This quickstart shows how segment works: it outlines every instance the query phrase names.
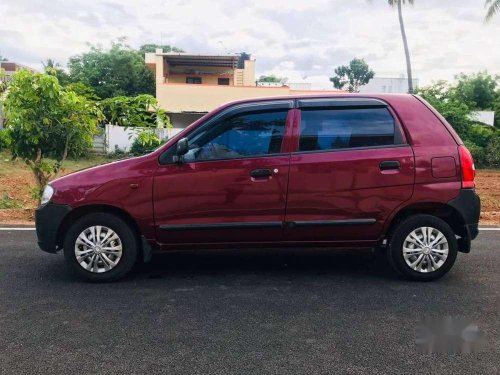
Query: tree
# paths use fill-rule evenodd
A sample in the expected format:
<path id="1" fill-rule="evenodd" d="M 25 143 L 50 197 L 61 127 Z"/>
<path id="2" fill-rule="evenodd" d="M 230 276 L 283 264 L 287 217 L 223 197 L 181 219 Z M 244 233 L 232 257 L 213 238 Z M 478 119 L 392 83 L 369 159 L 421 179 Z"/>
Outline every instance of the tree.
<path id="1" fill-rule="evenodd" d="M 487 7 L 487 13 L 484 20 L 488 21 L 492 19 L 494 15 L 496 15 L 500 10 L 500 0 L 486 0 L 485 3 L 485 7 Z"/>
<path id="2" fill-rule="evenodd" d="M 96 102 L 100 100 L 100 99 L 95 92 L 95 90 L 81 82 L 73 82 L 75 83 L 70 83 L 65 86 L 68 91 L 72 91 L 76 93 L 78 95 L 84 97 L 88 100 L 94 102 Z"/>
<path id="3" fill-rule="evenodd" d="M 350 62 L 348 66 L 340 66 L 334 69 L 336 76 L 330 78 L 330 80 L 333 84 L 334 87 L 340 90 L 344 90 L 347 85 L 348 92 L 359 92 L 359 87 L 368 83 L 375 75 L 374 71 L 370 69 L 367 63 L 362 59 L 353 58 Z"/>
<path id="4" fill-rule="evenodd" d="M 281 77 L 276 77 L 275 75 L 271 75 L 265 76 L 267 75 L 261 75 L 257 81 L 259 82 L 274 83 L 278 83 L 282 81 L 284 79 Z"/>
<path id="5" fill-rule="evenodd" d="M 408 85 L 408 89 L 409 93 L 413 93 L 414 89 L 413 86 L 413 82 L 411 62 L 410 55 L 406 33 L 403 16 L 402 9 L 402 5 L 405 5 L 407 2 L 410 6 L 414 4 L 414 0 L 387 0 L 389 5 L 392 7 L 397 7 L 398 11 L 398 16 L 400 28 L 404 49 L 406 61 L 407 69 Z"/>
<path id="6" fill-rule="evenodd" d="M 44 61 L 42 61 L 42 64 L 44 68 L 45 73 L 56 76 L 58 80 L 59 83 L 64 86 L 68 85 L 71 81 L 71 79 L 67 72 L 62 68 L 61 64 L 55 61 L 54 59 L 49 58 Z"/>
<path id="7" fill-rule="evenodd" d="M 167 53 L 170 52 L 174 52 L 181 53 L 185 51 L 183 49 L 174 46 L 168 45 L 162 45 L 150 43 L 148 44 L 144 44 L 143 46 L 142 44 L 138 51 L 142 54 L 148 53 L 152 53 L 156 52 L 156 49 L 162 49 L 164 53 L 165 52 Z"/>
<path id="8" fill-rule="evenodd" d="M 53 59 L 49 58 L 44 61 L 41 62 L 44 68 L 44 71 L 47 71 L 47 69 L 52 68 L 59 68 L 61 67 L 60 63 L 57 62 Z"/>
<path id="9" fill-rule="evenodd" d="M 4 103 L 5 114 L 7 119 L 7 124 L 12 140 L 10 147 L 13 157 L 23 159 L 33 172 L 37 185 L 37 193 L 39 198 L 47 182 L 57 175 L 69 154 L 79 154 L 92 146 L 93 136 L 102 117 L 101 113 L 97 106 L 77 94 L 62 87 L 55 76 L 42 73 L 34 73 L 22 68 L 13 75 Z"/>
<path id="10" fill-rule="evenodd" d="M 398 15 L 400 27 L 401 34 L 404 47 L 407 68 L 408 86 L 408 92 L 411 93 L 414 91 L 413 84 L 411 61 L 408 43 L 405 28 L 402 11 L 402 4 L 406 4 L 406 1 L 413 6 L 414 0 L 388 0 L 389 6 L 397 6 L 398 10 Z"/>
<path id="11" fill-rule="evenodd" d="M 0 99 L 3 92 L 5 92 L 7 88 L 7 84 L 5 70 L 1 68 L 0 69 Z M 0 107 L 0 114 L 1 112 L 1 106 Z M 1 104 L 1 100 L 0 103 Z"/>
<path id="12" fill-rule="evenodd" d="M 492 110 L 496 99 L 500 96 L 500 93 L 497 89 L 499 79 L 500 81 L 500 76 L 492 76 L 485 72 L 479 72 L 479 73 L 467 75 L 463 73 L 455 77 L 458 81 L 456 88 L 456 93 L 460 99 L 467 103 L 472 110 Z"/>
<path id="13" fill-rule="evenodd" d="M 1 55 L 0 56 L 0 61 L 8 61 L 8 59 Z"/>
<path id="14" fill-rule="evenodd" d="M 155 82 L 154 75 L 147 67 L 144 60 L 144 56 L 140 51 L 134 50 L 120 42 L 112 43 L 110 50 L 105 50 L 100 47 L 91 46 L 90 51 L 70 58 L 68 65 L 72 82 L 81 82 L 94 89 L 97 95 L 101 98 L 108 98 L 116 96 L 133 96 L 141 94 L 155 94 Z"/>

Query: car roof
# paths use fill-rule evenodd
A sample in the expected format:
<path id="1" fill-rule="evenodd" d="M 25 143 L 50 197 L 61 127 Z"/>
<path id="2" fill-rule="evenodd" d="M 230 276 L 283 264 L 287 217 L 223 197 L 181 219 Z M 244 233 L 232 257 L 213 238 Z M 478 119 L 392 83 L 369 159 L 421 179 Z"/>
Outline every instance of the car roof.
<path id="1" fill-rule="evenodd" d="M 291 100 L 316 99 L 355 98 L 359 98 L 380 99 L 389 102 L 389 103 L 396 99 L 408 99 L 415 96 L 412 94 L 405 94 L 387 93 L 383 94 L 373 93 L 353 93 L 340 92 L 336 93 L 330 93 L 320 94 L 316 93 L 312 94 L 290 95 L 261 97 L 231 101 L 220 106 L 217 110 L 220 110 L 238 104 L 255 103 L 268 101 Z"/>

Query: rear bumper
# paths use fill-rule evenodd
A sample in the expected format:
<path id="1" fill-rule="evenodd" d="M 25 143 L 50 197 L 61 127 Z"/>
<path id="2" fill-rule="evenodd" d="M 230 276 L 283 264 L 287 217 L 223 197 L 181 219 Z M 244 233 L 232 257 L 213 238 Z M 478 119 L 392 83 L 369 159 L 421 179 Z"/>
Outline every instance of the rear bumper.
<path id="1" fill-rule="evenodd" d="M 71 211 L 71 206 L 55 204 L 49 202 L 45 205 L 38 208 L 35 213 L 36 232 L 38 239 L 38 244 L 41 250 L 51 253 L 56 253 L 59 249 L 58 238 L 57 238 L 60 225 L 67 214 Z"/>
<path id="2" fill-rule="evenodd" d="M 462 189 L 457 197 L 447 203 L 459 212 L 463 220 L 463 227 L 461 233 L 459 233 L 461 237 L 459 241 L 459 250 L 466 253 L 470 252 L 470 246 L 471 240 L 475 239 L 479 232 L 478 228 L 479 224 L 480 210 L 481 206 L 479 197 L 476 193 L 474 189 Z"/>

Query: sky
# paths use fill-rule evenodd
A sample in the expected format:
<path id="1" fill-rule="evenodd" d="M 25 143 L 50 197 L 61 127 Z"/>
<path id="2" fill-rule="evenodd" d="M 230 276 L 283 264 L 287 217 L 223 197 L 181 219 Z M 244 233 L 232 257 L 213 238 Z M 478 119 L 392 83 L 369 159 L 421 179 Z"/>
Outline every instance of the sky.
<path id="1" fill-rule="evenodd" d="M 336 66 L 347 64 L 353 57 L 364 58 L 378 77 L 398 77 L 407 72 L 396 9 L 389 7 L 386 0 L 251 0 L 247 2 L 231 0 L 45 0 L 0 0 L 0 55 L 9 59 L 38 69 L 42 68 L 41 61 L 51 57 L 64 66 L 69 57 L 87 51 L 90 44 L 106 47 L 114 40 L 124 36 L 130 46 L 137 47 L 146 43 L 158 43 L 174 45 L 192 53 L 209 53 L 220 54 L 246 52 L 256 59 L 257 75 L 270 74 L 288 78 L 290 82 L 311 82 L 314 88 L 332 88 L 329 80 Z M 415 5 L 403 8 L 415 79 L 419 78 L 421 87 L 439 79 L 452 80 L 456 74 L 487 70 L 491 73 L 500 74 L 500 14 L 489 23 L 483 22 L 485 11 L 483 0 L 415 0 Z"/>

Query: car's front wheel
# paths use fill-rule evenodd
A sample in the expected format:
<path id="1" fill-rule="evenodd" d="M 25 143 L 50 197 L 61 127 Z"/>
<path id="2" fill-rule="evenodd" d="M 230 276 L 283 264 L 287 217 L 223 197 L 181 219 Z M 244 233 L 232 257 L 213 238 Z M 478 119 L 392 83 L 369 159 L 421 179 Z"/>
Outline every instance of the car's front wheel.
<path id="1" fill-rule="evenodd" d="M 429 215 L 416 215 L 408 218 L 399 223 L 393 232 L 389 239 L 387 252 L 388 258 L 391 264 L 401 275 L 412 280 L 427 281 L 438 279 L 444 275 L 452 268 L 457 256 L 457 242 L 456 237 L 451 227 L 444 221 L 437 217 Z"/>
<path id="2" fill-rule="evenodd" d="M 137 236 L 127 223 L 119 217 L 108 213 L 91 213 L 80 218 L 69 228 L 64 241 L 64 256 L 70 268 L 78 275 L 88 280 L 95 281 L 114 281 L 123 277 L 132 270 L 137 258 L 138 248 Z"/>

